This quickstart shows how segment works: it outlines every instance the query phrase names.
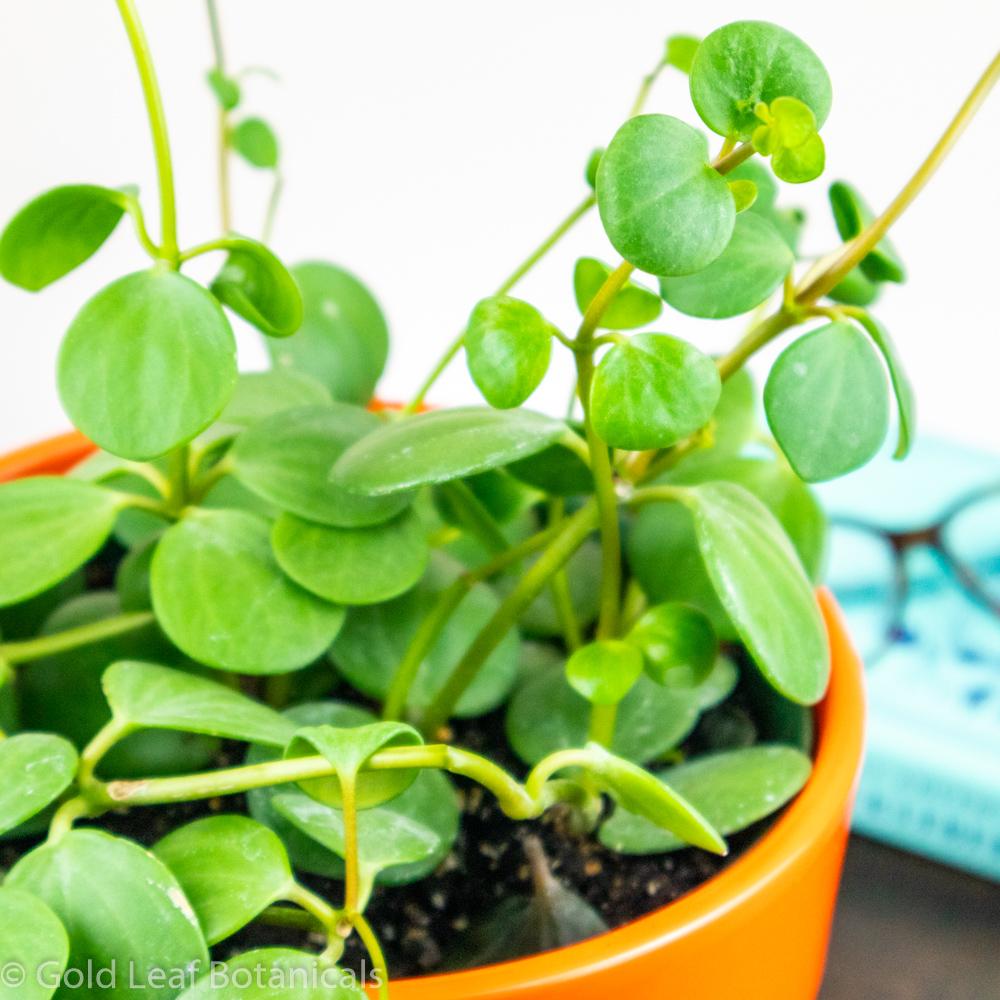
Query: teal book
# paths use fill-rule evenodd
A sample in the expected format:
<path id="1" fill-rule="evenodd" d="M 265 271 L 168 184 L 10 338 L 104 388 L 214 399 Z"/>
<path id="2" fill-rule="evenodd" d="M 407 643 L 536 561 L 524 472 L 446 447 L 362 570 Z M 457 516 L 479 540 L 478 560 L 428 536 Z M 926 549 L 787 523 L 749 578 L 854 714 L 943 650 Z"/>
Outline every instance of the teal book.
<path id="1" fill-rule="evenodd" d="M 835 523 L 831 534 L 828 580 L 844 609 L 852 636 L 865 662 L 868 698 L 867 753 L 853 822 L 857 832 L 1000 882 L 1000 457 L 941 440 L 924 439 L 904 464 L 881 457 L 868 468 L 818 490 Z"/>

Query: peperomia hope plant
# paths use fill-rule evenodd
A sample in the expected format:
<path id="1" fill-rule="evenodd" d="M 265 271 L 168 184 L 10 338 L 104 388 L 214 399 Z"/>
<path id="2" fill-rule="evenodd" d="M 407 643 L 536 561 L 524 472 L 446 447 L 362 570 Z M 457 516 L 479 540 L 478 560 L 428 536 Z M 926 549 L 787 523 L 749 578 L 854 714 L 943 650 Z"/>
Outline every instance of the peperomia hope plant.
<path id="1" fill-rule="evenodd" d="M 935 170 L 1000 73 L 993 63 L 931 155 L 881 216 L 847 182 L 832 184 L 829 197 L 843 245 L 806 262 L 797 253 L 804 213 L 778 205 L 781 188 L 820 176 L 832 84 L 815 52 L 783 28 L 754 20 L 725 25 L 703 39 L 672 37 L 620 130 L 588 161 L 582 202 L 496 291 L 473 306 L 468 323 L 405 407 L 372 404 L 387 352 L 387 325 L 372 294 L 346 270 L 318 260 L 287 267 L 264 243 L 231 230 L 230 154 L 274 175 L 264 241 L 281 193 L 280 148 L 269 124 L 243 112 L 246 75 L 228 72 L 214 2 L 208 4 L 217 62 L 208 79 L 218 103 L 222 234 L 190 248 L 180 245 L 168 133 L 153 63 L 133 0 L 117 0 L 146 99 L 158 172 L 160 228 L 154 237 L 135 188 L 76 184 L 45 192 L 18 213 L 0 237 L 0 271 L 9 282 L 36 292 L 87 261 L 127 214 L 149 263 L 95 293 L 69 325 L 58 360 L 58 385 L 68 416 L 99 450 L 67 475 L 23 479 L 0 486 L 0 831 L 11 838 L 0 902 L 0 944 L 26 966 L 50 973 L 0 997 L 71 996 L 70 971 L 127 967 L 155 998 L 267 997 L 269 986 L 225 986 L 205 974 L 210 956 L 228 958 L 228 969 L 322 973 L 322 984 L 279 993 L 289 997 L 362 997 L 362 985 L 337 964 L 357 935 L 383 997 L 389 970 L 368 906 L 374 895 L 430 878 L 452 853 L 480 785 L 511 821 L 547 819 L 547 836 L 598 842 L 616 854 L 659 854 L 691 846 L 724 855 L 726 840 L 790 802 L 810 775 L 811 711 L 827 689 L 830 652 L 813 587 L 821 570 L 825 521 L 807 484 L 840 476 L 868 462 L 884 444 L 895 400 L 900 458 L 913 437 L 913 396 L 890 336 L 870 310 L 886 283 L 903 281 L 903 266 L 885 234 Z M 594 933 L 604 925 L 592 907 L 552 877 L 540 839 L 524 840 L 535 897 L 505 905 L 488 945 L 493 960 Z M 571 279 L 581 318 L 551 318 L 511 293 L 523 276 L 595 205 L 611 246 L 577 262 Z M 669 333 L 671 311 L 708 320 L 749 314 L 747 334 L 719 358 Z M 523 408 L 562 349 L 576 362 L 574 402 L 565 419 Z M 486 406 L 426 409 L 435 379 L 462 350 Z M 642 109 L 660 72 L 688 73 L 695 124 Z M 273 370 L 238 374 L 233 317 L 266 335 Z M 764 385 L 765 433 L 745 363 L 773 340 L 791 334 Z M 300 947 L 237 948 L 248 926 L 302 928 Z M 182 273 L 190 260 L 224 255 L 208 288 Z M 131 831 L 156 830 L 151 853 L 118 832 L 127 812 Z M 335 900 L 316 892 L 316 876 L 344 884 Z M 126 996 L 98 978 L 87 996 Z"/>

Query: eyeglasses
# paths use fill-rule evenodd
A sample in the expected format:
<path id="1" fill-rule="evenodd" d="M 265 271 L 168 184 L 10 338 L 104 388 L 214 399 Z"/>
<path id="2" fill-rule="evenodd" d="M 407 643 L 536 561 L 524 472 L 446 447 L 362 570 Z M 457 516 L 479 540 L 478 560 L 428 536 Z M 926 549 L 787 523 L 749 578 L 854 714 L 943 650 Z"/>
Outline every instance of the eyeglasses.
<path id="1" fill-rule="evenodd" d="M 914 530 L 891 531 L 855 518 L 832 517 L 828 580 L 846 612 L 853 636 L 866 663 L 870 666 L 895 643 L 915 640 L 906 620 L 907 605 L 914 596 L 931 596 L 937 592 L 957 589 L 987 613 L 1000 631 L 1000 482 L 978 490 L 956 501 L 937 522 Z M 919 558 L 919 552 L 930 553 L 930 560 Z"/>

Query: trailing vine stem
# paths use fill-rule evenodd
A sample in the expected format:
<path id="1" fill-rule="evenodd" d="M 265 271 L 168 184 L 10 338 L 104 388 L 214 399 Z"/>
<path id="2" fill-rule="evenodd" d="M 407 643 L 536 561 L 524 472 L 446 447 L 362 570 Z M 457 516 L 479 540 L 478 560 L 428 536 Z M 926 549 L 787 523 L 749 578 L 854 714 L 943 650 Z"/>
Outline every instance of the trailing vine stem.
<path id="1" fill-rule="evenodd" d="M 130 612 L 84 625 L 29 639 L 0 644 L 0 658 L 13 666 L 65 652 L 103 640 L 147 627 L 156 621 L 152 612 Z"/>
<path id="2" fill-rule="evenodd" d="M 365 764 L 361 771 L 420 769 L 437 769 L 475 781 L 493 794 L 505 815 L 517 821 L 536 819 L 549 808 L 570 796 L 578 796 L 579 788 L 571 790 L 563 783 L 547 781 L 555 772 L 567 767 L 586 767 L 593 759 L 593 750 L 560 751 L 540 761 L 523 784 L 489 759 L 461 748 L 443 744 L 392 747 L 378 751 Z M 255 789 L 338 775 L 337 768 L 324 757 L 316 755 L 266 762 L 177 777 L 94 782 L 84 795 L 92 814 L 115 808 L 172 804 L 243 793 Z"/>
<path id="3" fill-rule="evenodd" d="M 383 720 L 395 721 L 403 718 L 411 689 L 424 659 L 437 640 L 448 621 L 463 599 L 475 585 L 500 573 L 543 548 L 552 541 L 558 532 L 559 525 L 552 525 L 520 543 L 511 547 L 479 568 L 465 571 L 440 593 L 411 639 L 393 677 L 383 708 Z"/>
<path id="4" fill-rule="evenodd" d="M 907 183 L 883 213 L 866 227 L 855 239 L 845 243 L 836 259 L 806 286 L 796 291 L 795 302 L 801 305 L 810 305 L 835 287 L 887 233 L 937 171 L 1000 79 L 1000 52 L 998 52 L 976 83 L 934 147 Z"/>
<path id="5" fill-rule="evenodd" d="M 232 231 L 230 171 L 229 113 L 224 105 L 219 101 L 218 112 L 218 138 L 217 142 L 219 208 L 221 228 L 225 234 Z M 226 61 L 220 21 L 216 0 L 206 0 L 206 4 L 211 36 L 214 60 L 214 68 L 221 78 L 226 76 Z"/>
<path id="6" fill-rule="evenodd" d="M 507 295 L 520 281 L 589 211 L 596 203 L 596 197 L 590 192 L 569 214 L 513 272 L 496 290 L 495 295 Z M 453 340 L 418 390 L 403 410 L 405 414 L 415 413 L 422 407 L 430 390 L 463 347 L 465 336 L 464 328 Z"/>
<path id="7" fill-rule="evenodd" d="M 152 135 L 159 187 L 161 218 L 161 240 L 158 250 L 162 259 L 172 267 L 177 267 L 178 249 L 175 187 L 169 139 L 163 102 L 149 46 L 134 0 L 116 0 L 127 33 L 139 74 Z"/>
<path id="8" fill-rule="evenodd" d="M 556 572 L 561 569 L 598 525 L 597 505 L 592 499 L 560 525 L 557 534 L 533 565 L 526 570 L 518 582 L 471 644 L 431 704 L 421 721 L 424 733 L 434 734 L 447 722 L 463 694 L 475 679 L 481 667 L 527 608 L 542 591 Z"/>

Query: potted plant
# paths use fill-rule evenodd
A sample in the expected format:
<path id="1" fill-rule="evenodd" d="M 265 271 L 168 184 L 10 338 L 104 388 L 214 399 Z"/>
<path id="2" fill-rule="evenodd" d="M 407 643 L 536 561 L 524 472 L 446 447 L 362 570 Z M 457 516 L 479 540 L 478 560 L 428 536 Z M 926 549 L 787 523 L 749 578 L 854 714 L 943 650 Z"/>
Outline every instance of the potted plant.
<path id="1" fill-rule="evenodd" d="M 864 465 L 883 445 L 895 396 L 901 458 L 912 434 L 913 397 L 889 336 L 867 308 L 904 269 L 884 235 L 933 172 L 1000 72 L 993 64 L 932 154 L 886 212 L 876 218 L 847 183 L 829 192 L 844 245 L 798 274 L 796 251 L 803 215 L 777 205 L 777 182 L 806 183 L 822 173 L 831 84 L 816 54 L 791 33 L 765 22 L 731 23 L 698 40 L 672 37 L 624 125 L 587 166 L 584 201 L 499 289 L 473 307 L 468 324 L 406 406 L 369 406 L 386 354 L 386 327 L 374 297 L 345 270 L 319 261 L 288 268 L 262 242 L 232 233 L 227 182 L 230 153 L 273 173 L 280 193 L 278 144 L 268 123 L 243 113 L 239 78 L 226 72 L 214 3 L 209 3 L 218 62 L 208 78 L 219 104 L 223 235 L 188 249 L 179 246 L 168 134 L 150 53 L 133 1 L 118 0 L 149 111 L 159 180 L 160 233 L 154 238 L 135 190 L 73 184 L 29 202 L 0 236 L 0 273 L 36 291 L 85 262 L 128 214 L 151 264 L 98 291 L 69 326 L 58 361 L 59 392 L 79 434 L 43 444 L 0 463 L 0 594 L 0 827 L 5 876 L 0 892 L 0 997 L 350 998 L 392 995 L 439 1000 L 679 995 L 689 1000 L 801 1000 L 818 989 L 860 749 L 859 668 L 828 595 L 813 591 L 821 569 L 824 519 L 807 485 Z M 510 293 L 559 238 L 595 204 L 620 264 L 580 259 L 572 277 L 581 316 L 573 333 Z M 664 306 L 705 319 L 754 313 L 747 336 L 718 359 L 665 332 Z M 722 146 L 713 159 L 703 133 L 673 116 L 641 113 L 652 83 L 668 66 L 689 74 L 694 110 Z M 575 406 L 564 420 L 523 408 L 560 348 L 576 360 Z M 429 410 L 423 404 L 444 366 L 462 351 L 487 406 Z M 269 337 L 274 370 L 239 376 L 230 314 Z M 762 391 L 771 437 L 760 431 L 746 360 L 793 330 Z M 208 289 L 182 274 L 187 262 L 212 252 L 226 255 Z"/>

